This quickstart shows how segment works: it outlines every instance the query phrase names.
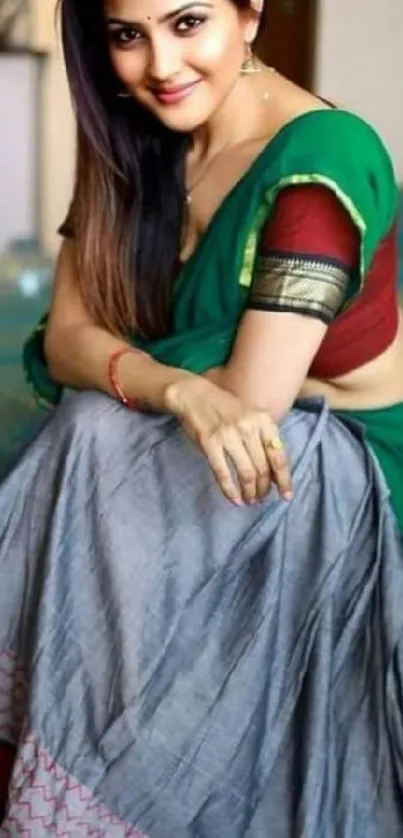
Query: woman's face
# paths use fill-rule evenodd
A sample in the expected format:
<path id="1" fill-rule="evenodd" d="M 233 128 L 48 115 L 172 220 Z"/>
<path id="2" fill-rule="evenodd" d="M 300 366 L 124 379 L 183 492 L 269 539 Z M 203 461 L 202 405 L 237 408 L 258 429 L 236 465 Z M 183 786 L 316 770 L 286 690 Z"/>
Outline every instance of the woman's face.
<path id="1" fill-rule="evenodd" d="M 231 0 L 105 0 L 105 16 L 107 22 L 112 63 L 124 89 L 151 111 L 172 130 L 190 132 L 209 121 L 237 82 L 245 52 L 245 42 L 252 39 L 256 25 L 256 18 L 251 11 L 240 11 Z"/>

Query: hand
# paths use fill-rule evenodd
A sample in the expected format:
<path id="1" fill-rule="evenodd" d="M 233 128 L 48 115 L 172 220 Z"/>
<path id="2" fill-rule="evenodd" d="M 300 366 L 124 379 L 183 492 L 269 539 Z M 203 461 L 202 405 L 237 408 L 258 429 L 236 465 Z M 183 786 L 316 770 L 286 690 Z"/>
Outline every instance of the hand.
<path id="1" fill-rule="evenodd" d="M 171 385 L 166 389 L 165 400 L 167 410 L 177 416 L 187 434 L 207 458 L 219 486 L 225 496 L 235 504 L 250 503 L 261 500 L 268 492 L 272 483 L 276 485 L 281 496 L 286 500 L 290 500 L 292 496 L 290 472 L 285 452 L 279 437 L 278 429 L 267 412 L 247 407 L 234 395 L 199 376 L 187 376 Z M 236 474 L 237 483 L 230 466 L 230 461 Z"/>

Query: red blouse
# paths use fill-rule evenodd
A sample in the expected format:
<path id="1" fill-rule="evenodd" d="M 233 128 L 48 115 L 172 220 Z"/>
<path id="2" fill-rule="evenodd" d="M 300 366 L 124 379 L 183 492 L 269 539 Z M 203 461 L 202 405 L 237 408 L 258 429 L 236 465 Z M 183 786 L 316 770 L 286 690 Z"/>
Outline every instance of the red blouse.
<path id="1" fill-rule="evenodd" d="M 398 326 L 397 279 L 397 243 L 396 224 L 389 232 L 379 246 L 360 292 L 344 311 L 340 311 L 349 284 L 357 270 L 360 244 L 359 234 L 346 210 L 331 190 L 321 185 L 287 187 L 278 197 L 275 210 L 263 233 L 248 307 L 272 311 L 293 311 L 320 318 L 330 326 L 310 369 L 310 376 L 325 379 L 334 378 L 350 372 L 380 355 L 394 341 Z"/>

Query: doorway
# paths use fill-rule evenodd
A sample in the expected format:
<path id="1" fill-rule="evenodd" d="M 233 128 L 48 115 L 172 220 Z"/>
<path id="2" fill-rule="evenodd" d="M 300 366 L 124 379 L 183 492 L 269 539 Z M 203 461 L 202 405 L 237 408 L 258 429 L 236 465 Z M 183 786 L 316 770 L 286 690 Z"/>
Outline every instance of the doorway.
<path id="1" fill-rule="evenodd" d="M 305 89 L 312 90 L 314 78 L 314 62 L 317 10 L 319 0 L 267 0 L 262 24 L 256 45 L 256 54 L 267 64 L 274 67 L 277 71 Z"/>

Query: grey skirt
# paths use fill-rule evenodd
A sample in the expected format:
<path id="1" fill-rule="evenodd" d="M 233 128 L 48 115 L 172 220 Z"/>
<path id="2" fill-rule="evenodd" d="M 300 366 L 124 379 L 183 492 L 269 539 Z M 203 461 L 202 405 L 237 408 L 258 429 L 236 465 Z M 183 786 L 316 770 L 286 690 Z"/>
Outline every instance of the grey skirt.
<path id="1" fill-rule="evenodd" d="M 273 491 L 264 503 L 238 509 L 227 502 L 216 487 L 207 464 L 172 418 L 133 414 L 105 396 L 89 393 L 70 397 L 55 412 L 0 487 L 0 738 L 17 749 L 2 836 L 44 838 L 392 838 L 403 836 L 403 553 L 383 476 L 357 428 L 333 416 L 322 402 L 309 402 L 290 412 L 281 430 L 293 466 L 295 499 L 287 505 Z"/>

